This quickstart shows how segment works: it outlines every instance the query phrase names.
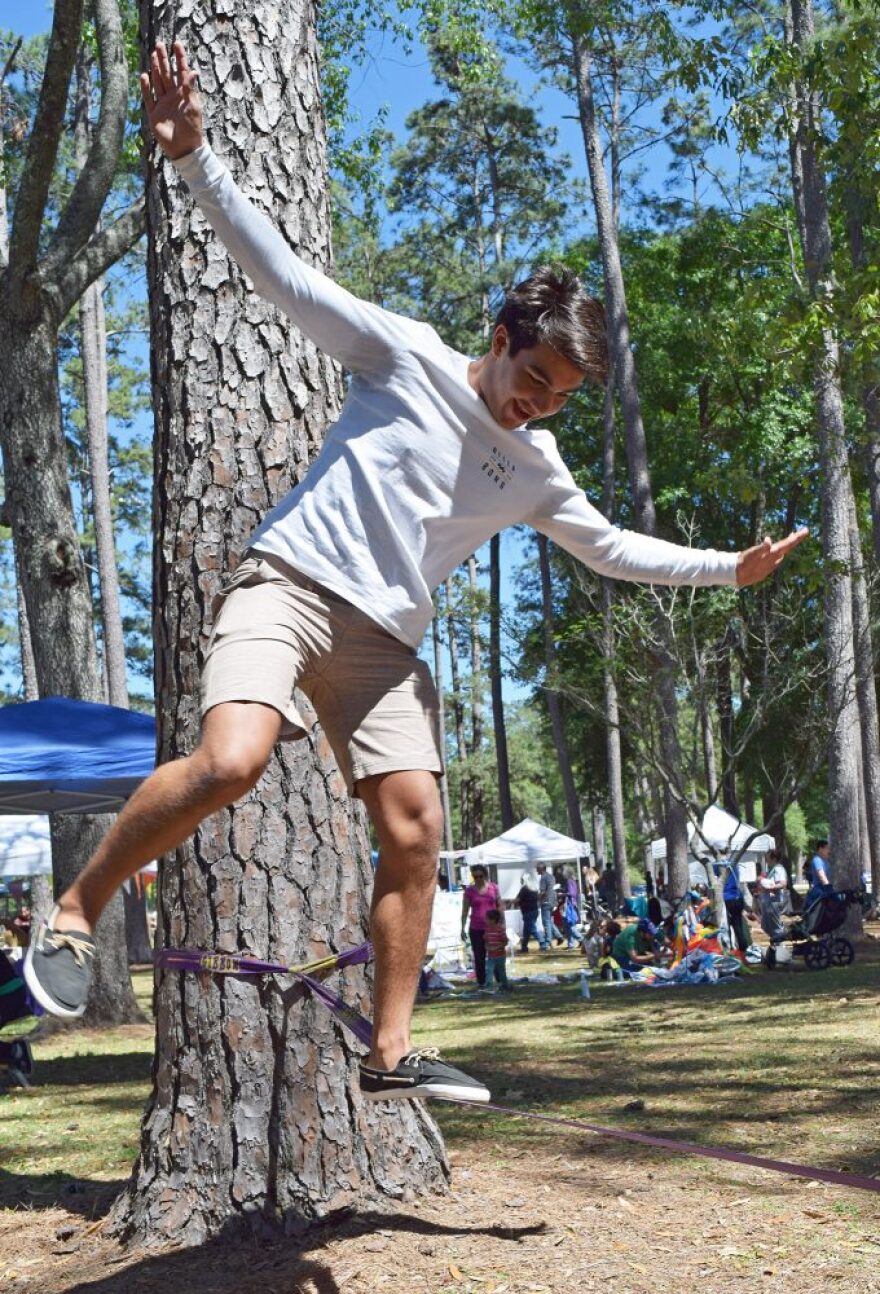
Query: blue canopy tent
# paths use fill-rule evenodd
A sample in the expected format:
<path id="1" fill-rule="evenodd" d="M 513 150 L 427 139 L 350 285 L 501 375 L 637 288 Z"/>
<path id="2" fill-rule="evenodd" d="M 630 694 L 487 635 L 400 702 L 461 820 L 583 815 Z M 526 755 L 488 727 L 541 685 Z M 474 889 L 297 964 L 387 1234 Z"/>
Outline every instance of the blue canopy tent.
<path id="1" fill-rule="evenodd" d="M 99 813 L 118 811 L 137 787 L 155 767 L 155 719 L 151 716 L 115 707 L 61 697 L 54 697 L 0 708 L 0 814 Z"/>

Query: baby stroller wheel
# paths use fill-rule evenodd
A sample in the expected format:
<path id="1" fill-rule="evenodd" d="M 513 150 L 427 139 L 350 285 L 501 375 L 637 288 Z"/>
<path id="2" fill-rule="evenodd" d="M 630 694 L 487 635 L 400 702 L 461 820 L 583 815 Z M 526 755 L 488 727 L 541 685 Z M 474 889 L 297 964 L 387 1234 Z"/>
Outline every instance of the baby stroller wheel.
<path id="1" fill-rule="evenodd" d="M 848 966 L 853 962 L 855 954 L 855 950 L 853 945 L 847 937 L 839 936 L 833 939 L 831 946 L 831 963 L 835 966 Z"/>
<path id="2" fill-rule="evenodd" d="M 831 964 L 832 960 L 831 947 L 824 940 L 809 943 L 805 950 L 805 962 L 812 969 L 827 969 Z"/>

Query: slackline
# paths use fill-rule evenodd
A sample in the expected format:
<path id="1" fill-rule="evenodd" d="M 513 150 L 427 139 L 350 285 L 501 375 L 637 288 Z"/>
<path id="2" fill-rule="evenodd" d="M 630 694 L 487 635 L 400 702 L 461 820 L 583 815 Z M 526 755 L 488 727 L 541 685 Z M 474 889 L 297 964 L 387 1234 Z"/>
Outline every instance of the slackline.
<path id="1" fill-rule="evenodd" d="M 597 1125 L 581 1120 L 489 1103 L 435 1096 L 431 1099 L 562 1127 L 676 1153 L 735 1163 L 772 1172 L 880 1194 L 880 1178 L 798 1164 L 719 1147 L 714 1147 L 651 1134 Z M 370 1046 L 372 1026 L 370 1021 L 314 977 L 370 960 L 372 948 L 365 944 L 345 953 L 327 956 L 313 962 L 290 967 L 279 964 L 262 962 L 240 955 L 184 949 L 165 949 L 156 954 L 156 963 L 164 968 L 199 973 L 222 973 L 240 976 L 265 973 L 290 974 L 306 987 L 365 1045 Z"/>

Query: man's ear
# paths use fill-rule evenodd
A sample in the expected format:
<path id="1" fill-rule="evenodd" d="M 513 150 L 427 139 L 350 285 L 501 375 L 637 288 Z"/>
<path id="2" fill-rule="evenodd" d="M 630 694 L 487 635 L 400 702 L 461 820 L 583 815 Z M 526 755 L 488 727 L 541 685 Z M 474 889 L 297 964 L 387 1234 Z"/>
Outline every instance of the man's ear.
<path id="1" fill-rule="evenodd" d="M 509 345 L 509 335 L 506 328 L 503 324 L 498 324 L 495 328 L 492 339 L 491 348 L 491 353 L 495 359 L 500 359 Z"/>

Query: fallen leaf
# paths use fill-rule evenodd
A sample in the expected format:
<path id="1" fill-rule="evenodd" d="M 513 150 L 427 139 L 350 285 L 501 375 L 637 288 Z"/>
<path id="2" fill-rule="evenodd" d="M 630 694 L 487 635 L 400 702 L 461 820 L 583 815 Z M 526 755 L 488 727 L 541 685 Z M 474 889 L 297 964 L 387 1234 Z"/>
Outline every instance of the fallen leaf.
<path id="1" fill-rule="evenodd" d="M 464 1278 L 462 1273 L 458 1267 L 454 1264 L 450 1264 L 448 1268 L 450 1274 L 455 1281 L 463 1281 Z"/>

